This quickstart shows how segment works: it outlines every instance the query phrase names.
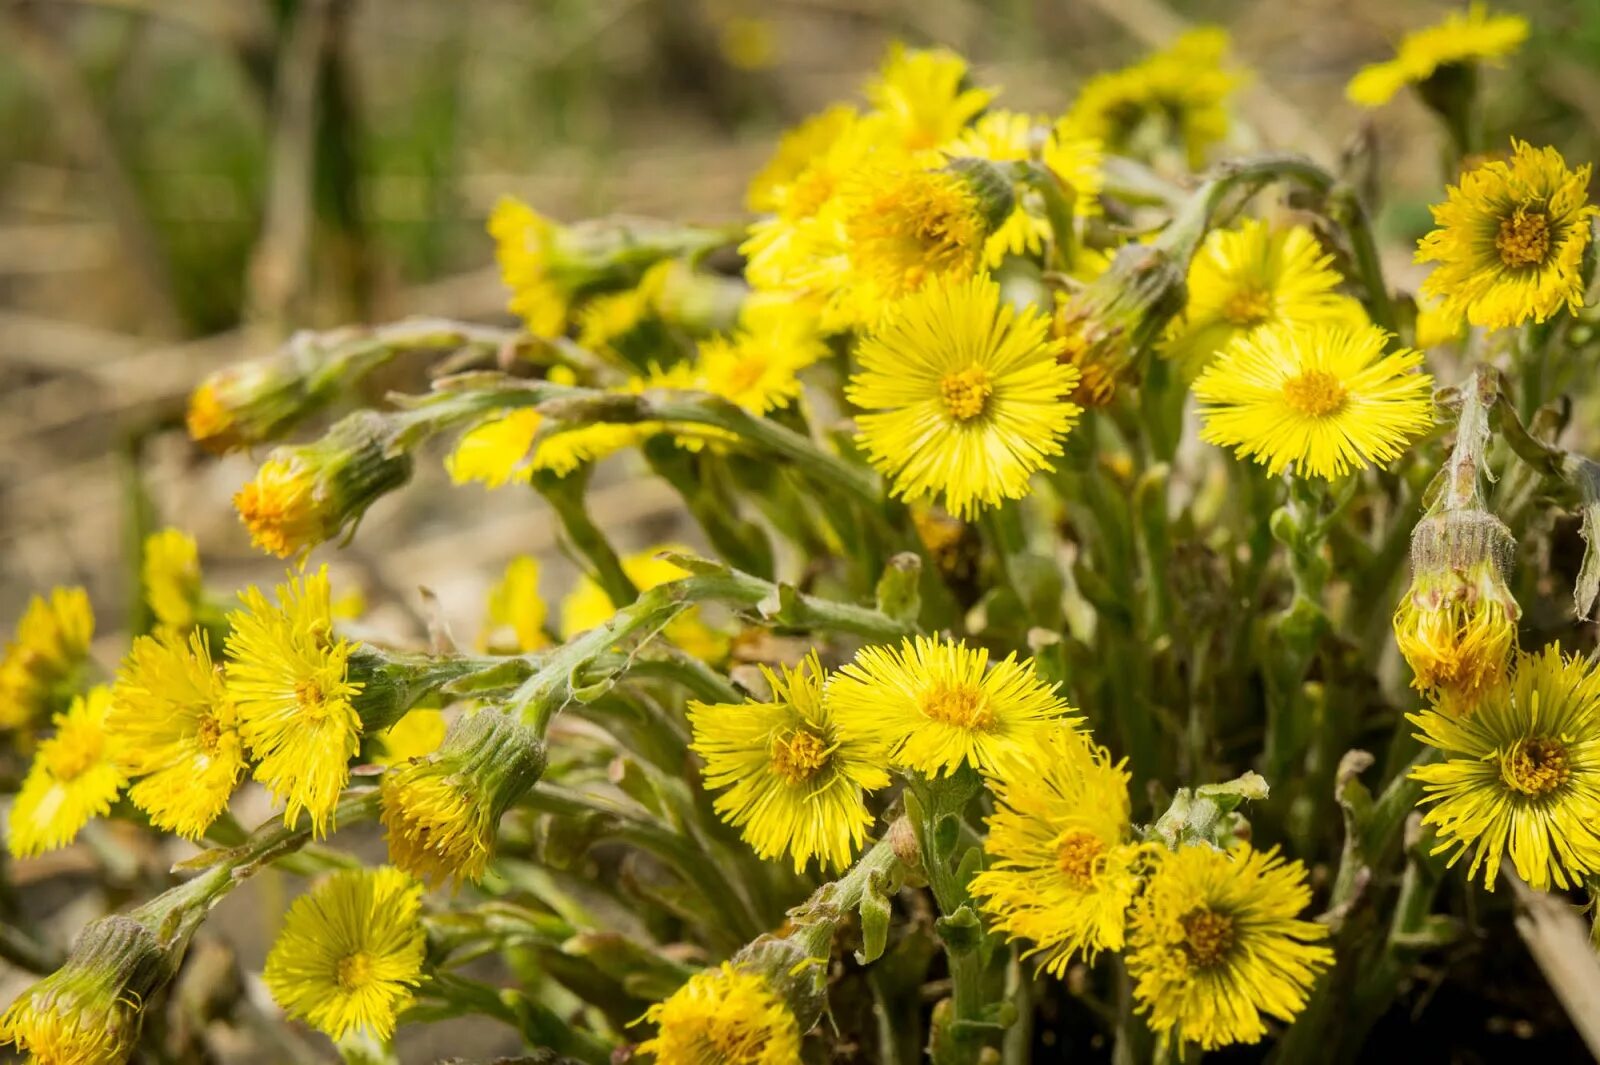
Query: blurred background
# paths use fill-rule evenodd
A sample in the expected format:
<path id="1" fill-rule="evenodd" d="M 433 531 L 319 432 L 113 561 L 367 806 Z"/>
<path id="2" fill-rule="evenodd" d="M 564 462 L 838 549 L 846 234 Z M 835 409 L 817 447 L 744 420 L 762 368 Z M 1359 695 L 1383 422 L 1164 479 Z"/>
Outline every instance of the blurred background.
<path id="1" fill-rule="evenodd" d="M 218 462 L 192 450 L 181 427 L 186 392 L 209 369 L 275 348 L 292 330 L 421 314 L 509 323 L 483 222 L 498 195 L 509 192 L 563 221 L 618 211 L 698 221 L 739 219 L 745 185 L 786 125 L 834 100 L 853 99 L 891 41 L 949 46 L 972 59 L 978 82 L 1003 87 L 1001 106 L 1059 114 L 1087 75 L 1132 61 L 1197 22 L 1231 30 L 1235 62 L 1254 73 L 1238 100 L 1231 148 L 1292 147 L 1331 164 L 1369 122 L 1384 182 L 1377 213 L 1396 284 L 1413 284 L 1409 252 L 1443 186 L 1437 130 L 1409 96 L 1372 115 L 1344 103 L 1343 84 L 1360 65 L 1387 57 L 1395 39 L 1453 6 L 1421 0 L 209 0 L 0 0 L 0 626 L 8 630 L 30 593 L 58 584 L 85 584 L 96 606 L 101 661 L 113 665 L 125 646 L 123 607 L 135 592 L 129 550 L 142 528 L 174 523 L 198 536 L 210 586 L 223 589 L 281 574 L 280 564 L 254 553 L 227 500 L 254 468 L 248 456 Z M 402 637 L 420 635 L 416 586 L 429 586 L 464 642 L 477 626 L 483 591 L 513 554 L 545 556 L 547 597 L 570 583 L 534 494 L 450 488 L 437 464 L 419 464 L 418 484 L 379 503 L 348 550 L 326 550 L 338 583 L 365 590 L 376 624 Z M 1600 0 L 1499 0 L 1494 9 L 1528 16 L 1534 37 L 1508 68 L 1488 74 L 1489 130 L 1558 146 L 1576 163 L 1600 157 Z M 670 489 L 621 470 L 598 479 L 591 506 L 624 549 L 682 536 Z M 237 921 L 241 952 L 258 963 L 272 921 Z M 15 872 L 42 880 L 72 873 L 43 859 Z M 238 906 L 280 908 L 283 898 L 241 896 Z"/>

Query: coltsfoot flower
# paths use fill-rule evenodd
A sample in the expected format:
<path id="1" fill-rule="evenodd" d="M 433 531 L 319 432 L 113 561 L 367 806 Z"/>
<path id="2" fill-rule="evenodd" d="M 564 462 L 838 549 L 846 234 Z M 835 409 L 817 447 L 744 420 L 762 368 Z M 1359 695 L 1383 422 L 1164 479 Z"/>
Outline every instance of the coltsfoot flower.
<path id="1" fill-rule="evenodd" d="M 197 621 L 202 592 L 198 548 L 194 538 L 178 529 L 168 527 L 145 538 L 141 563 L 141 578 L 146 601 L 160 626 L 181 632 L 190 629 Z"/>
<path id="2" fill-rule="evenodd" d="M 1064 726 L 1045 733 L 1012 769 L 990 780 L 997 811 L 987 819 L 986 868 L 970 882 L 993 926 L 1009 938 L 1030 940 L 1035 944 L 1027 956 L 1039 956 L 1041 967 L 1060 977 L 1076 957 L 1092 960 L 1099 950 L 1119 950 L 1123 947 L 1127 912 L 1139 884 L 1138 865 L 1142 846 L 1132 841 L 1126 771 L 1084 735 Z"/>
<path id="3" fill-rule="evenodd" d="M 145 1005 L 172 977 L 176 965 L 148 928 L 130 916 L 112 915 L 87 924 L 77 938 L 65 963 L 19 996 L 0 1018 L 0 1043 L 10 1043 L 39 1065 L 120 1065 L 129 1060 L 136 1048 Z"/>
<path id="4" fill-rule="evenodd" d="M 689 703 L 689 718 L 693 733 L 691 748 L 705 760 L 706 787 L 724 792 L 715 801 L 716 813 L 735 827 L 762 858 L 772 859 L 788 852 L 798 874 L 814 856 L 823 866 L 841 870 L 861 848 L 873 819 L 863 793 L 888 786 L 888 746 L 878 734 L 856 734 L 840 724 L 824 696 L 826 675 L 814 652 L 796 668 L 761 669 L 772 690 L 771 701 L 736 704 Z"/>
<path id="5" fill-rule="evenodd" d="M 667 999 L 650 1007 L 643 1020 L 656 1026 L 657 1034 L 638 1046 L 638 1053 L 652 1055 L 656 1065 L 790 1065 L 801 1060 L 801 1031 L 792 1011 L 763 975 L 727 964 L 698 973 Z"/>
<path id="6" fill-rule="evenodd" d="M 111 756 L 106 720 L 111 703 L 110 689 L 100 686 L 75 699 L 67 711 L 54 717 L 55 733 L 39 745 L 30 768 L 10 810 L 8 842 L 12 856 L 25 857 L 60 848 L 71 842 L 91 818 L 107 814 L 126 780 Z"/>
<path id="7" fill-rule="evenodd" d="M 1233 341 L 1200 375 L 1193 387 L 1204 423 L 1200 438 L 1211 443 L 1234 448 L 1240 457 L 1251 457 L 1276 477 L 1293 463 L 1297 472 L 1332 480 L 1352 470 L 1390 462 L 1433 424 L 1430 375 L 1416 372 L 1424 356 L 1406 349 L 1385 353 L 1387 334 L 1376 326 L 1351 327 L 1335 320 L 1301 325 L 1275 325 Z"/>
<path id="8" fill-rule="evenodd" d="M 479 642 L 485 649 L 507 643 L 518 652 L 529 652 L 548 646 L 550 638 L 546 630 L 548 606 L 539 589 L 540 566 L 536 558 L 527 555 L 514 558 L 508 562 L 501 578 L 488 593 L 484 630 Z"/>
<path id="9" fill-rule="evenodd" d="M 136 778 L 128 797 L 150 816 L 152 825 L 195 840 L 224 812 L 246 764 L 236 714 L 218 663 L 214 665 L 206 636 L 166 631 L 136 639 L 112 689 L 111 707 L 106 721 L 116 764 L 130 778 Z"/>
<path id="10" fill-rule="evenodd" d="M 435 753 L 389 770 L 380 782 L 381 814 L 392 863 L 433 885 L 453 878 L 457 883 L 481 879 L 490 856 L 498 822 L 504 811 L 537 781 L 545 766 L 544 746 L 537 736 L 513 717 L 490 707 L 456 720 Z"/>
<path id="11" fill-rule="evenodd" d="M 291 904 L 281 930 L 267 958 L 262 976 L 275 1001 L 291 1016 L 300 1018 L 336 1040 L 353 1030 L 364 1030 L 383 1040 L 392 1036 L 398 1014 L 410 1001 L 421 980 L 426 941 L 420 918 L 421 886 L 396 868 L 340 871 Z"/>
<path id="12" fill-rule="evenodd" d="M 907 49 L 897 44 L 892 46 L 879 74 L 865 86 L 865 95 L 875 108 L 875 129 L 880 126 L 901 150 L 914 152 L 937 148 L 954 139 L 969 122 L 983 111 L 996 95 L 994 90 L 973 86 L 968 79 L 968 64 L 962 57 L 944 49 Z"/>
<path id="13" fill-rule="evenodd" d="M 1311 901 L 1304 865 L 1240 844 L 1229 850 L 1196 844 L 1158 853 L 1151 876 L 1133 907 L 1125 957 L 1138 1009 L 1158 1036 L 1210 1050 L 1236 1043 L 1255 1043 L 1267 1034 L 1263 1014 L 1290 1022 L 1304 1007 L 1312 984 L 1333 959 L 1332 951 L 1318 942 L 1328 935 L 1327 927 L 1297 917 Z"/>
<path id="14" fill-rule="evenodd" d="M 897 306 L 894 316 L 861 343 L 857 355 L 860 368 L 846 392 L 851 403 L 869 412 L 858 416 L 859 439 L 873 465 L 893 479 L 893 494 L 913 501 L 941 493 L 947 510 L 958 517 L 970 517 L 982 508 L 1026 495 L 1030 474 L 1049 467 L 1049 457 L 1062 453 L 1061 439 L 1071 428 L 1081 410 L 1067 399 L 1077 381 L 1077 371 L 1056 361 L 1062 344 L 1048 339 L 1049 320 L 1032 309 L 1017 310 L 1002 300 L 998 284 L 985 274 L 968 280 L 940 279 Z"/>
<path id="15" fill-rule="evenodd" d="M 1486 162 L 1462 174 L 1458 184 L 1448 188 L 1446 202 L 1431 208 L 1437 228 L 1420 240 L 1415 261 L 1438 263 L 1422 285 L 1423 294 L 1438 300 L 1445 314 L 1464 315 L 1471 324 L 1493 330 L 1507 328 L 1529 321 L 1542 322 L 1563 309 L 1576 311 L 1583 306 L 1584 284 L 1582 266 L 1597 209 L 1586 200 L 1592 166 L 1570 170 L 1558 150 L 1514 140 L 1511 160 Z"/>
<path id="16" fill-rule="evenodd" d="M 1347 85 L 1346 96 L 1352 102 L 1367 107 L 1382 107 L 1407 85 L 1423 85 L 1440 74 L 1476 62 L 1498 60 L 1516 51 L 1528 37 L 1529 27 L 1526 19 L 1513 15 L 1490 15 L 1484 4 L 1475 1 L 1466 12 L 1452 11 L 1438 24 L 1407 34 L 1401 41 L 1393 59 L 1364 67 Z"/>
<path id="17" fill-rule="evenodd" d="M 327 572 L 325 567 L 277 586 L 274 604 L 253 584 L 239 595 L 244 608 L 229 615 L 232 632 L 227 642 L 226 689 L 237 711 L 240 736 L 257 763 L 253 775 L 285 804 L 285 823 L 294 826 L 302 812 L 310 814 L 314 835 L 323 836 L 331 829 L 334 809 L 349 777 L 349 761 L 357 753 L 363 726 L 353 702 L 363 686 L 349 677 L 349 662 L 356 645 L 333 634 Z"/>
<path id="18" fill-rule="evenodd" d="M 1567 888 L 1600 871 L 1600 675 L 1580 657 L 1566 657 L 1553 645 L 1538 652 L 1518 655 L 1511 682 L 1485 695 L 1470 715 L 1461 717 L 1430 710 L 1408 718 L 1419 728 L 1418 739 L 1446 753 L 1443 762 L 1414 768 L 1410 775 L 1424 784 L 1425 823 L 1434 826 L 1440 841 L 1434 853 L 1452 852 L 1451 865 L 1470 853 L 1469 879 L 1482 871 L 1485 886 L 1492 890 L 1504 856 L 1509 856 L 1517 874 L 1535 889 Z"/>
<path id="19" fill-rule="evenodd" d="M 901 646 L 868 646 L 836 674 L 828 686 L 827 699 L 833 717 L 851 733 L 874 735 L 889 746 L 895 763 L 931 776 L 953 773 L 963 765 L 998 775 L 1030 751 L 1048 730 L 1081 722 L 1050 685 L 1039 679 L 1029 661 L 1018 662 L 1013 655 L 989 667 L 987 649 L 966 647 L 965 642 L 919 636 L 906 639 Z"/>
<path id="20" fill-rule="evenodd" d="M 65 708 L 76 692 L 94 630 L 94 617 L 86 591 L 76 587 L 53 588 L 48 598 L 34 595 L 16 626 L 15 634 L 0 658 L 0 729 L 26 729 L 48 717 L 53 711 Z"/>

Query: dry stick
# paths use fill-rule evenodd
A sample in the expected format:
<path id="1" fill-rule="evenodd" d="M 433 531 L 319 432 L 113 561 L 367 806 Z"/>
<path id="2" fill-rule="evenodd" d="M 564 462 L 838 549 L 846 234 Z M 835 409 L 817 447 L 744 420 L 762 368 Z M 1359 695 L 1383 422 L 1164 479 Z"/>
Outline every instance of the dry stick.
<path id="1" fill-rule="evenodd" d="M 1536 891 L 1523 882 L 1508 859 L 1502 862 L 1501 873 L 1512 886 L 1517 906 L 1514 926 L 1591 1053 L 1600 1060 L 1600 959 L 1590 944 L 1589 931 L 1577 910 L 1559 895 Z"/>
<path id="2" fill-rule="evenodd" d="M 30 2 L 3 5 L 3 23 L 23 60 L 34 70 L 49 106 L 59 116 L 72 150 L 96 170 L 105 204 L 115 224 L 135 283 L 144 290 L 146 315 L 155 333 L 178 337 L 186 330 L 168 264 L 161 242 L 147 216 L 135 186 L 124 165 L 118 146 L 70 52 L 49 32 L 39 25 Z"/>

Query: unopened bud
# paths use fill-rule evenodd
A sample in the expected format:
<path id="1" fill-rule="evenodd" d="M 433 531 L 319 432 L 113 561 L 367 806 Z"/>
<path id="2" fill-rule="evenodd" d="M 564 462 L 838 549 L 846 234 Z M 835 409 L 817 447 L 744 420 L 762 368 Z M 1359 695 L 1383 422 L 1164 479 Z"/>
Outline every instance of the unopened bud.
<path id="1" fill-rule="evenodd" d="M 1074 295 L 1059 297 L 1051 332 L 1067 344 L 1059 360 L 1077 367 L 1081 379 L 1072 400 L 1086 406 L 1104 406 L 1111 401 L 1119 382 L 1135 376 L 1141 357 L 1163 333 L 1171 320 L 1183 310 L 1186 300 L 1184 265 L 1177 255 L 1159 246 L 1132 244 L 1121 248 L 1106 271 Z"/>

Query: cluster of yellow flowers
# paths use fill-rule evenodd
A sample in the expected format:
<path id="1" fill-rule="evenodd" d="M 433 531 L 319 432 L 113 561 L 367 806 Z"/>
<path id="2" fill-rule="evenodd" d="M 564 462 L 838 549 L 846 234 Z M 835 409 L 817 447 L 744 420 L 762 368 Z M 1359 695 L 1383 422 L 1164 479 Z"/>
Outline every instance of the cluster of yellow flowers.
<path id="1" fill-rule="evenodd" d="M 885 954 L 899 895 L 927 886 L 939 916 L 895 925 L 945 960 L 910 976 L 917 1024 L 928 984 L 948 978 L 949 998 L 930 1011 L 928 1045 L 939 1064 L 990 1061 L 1031 980 L 1067 979 L 1116 954 L 1122 1005 L 1170 1056 L 1327 1028 L 1314 996 L 1348 993 L 1366 949 L 1344 915 L 1399 848 L 1400 818 L 1416 805 L 1431 847 L 1492 889 L 1505 866 L 1538 891 L 1600 883 L 1600 671 L 1554 644 L 1521 652 L 1512 533 L 1485 501 L 1492 435 L 1595 518 L 1600 469 L 1537 439 L 1502 395 L 1490 361 L 1523 359 L 1583 313 L 1592 276 L 1590 170 L 1516 139 L 1503 157 L 1468 157 L 1417 248 L 1425 304 L 1390 291 L 1355 191 L 1310 161 L 1276 155 L 1227 163 L 1189 180 L 1230 137 L 1229 97 L 1244 81 L 1219 30 L 1197 29 L 1130 67 L 1092 78 L 1059 116 L 1008 112 L 955 53 L 895 47 L 861 94 L 788 132 L 748 189 L 749 225 L 719 230 L 624 219 L 562 225 L 509 198 L 488 221 L 519 332 L 427 322 L 414 332 L 296 339 L 275 357 L 213 376 L 190 397 L 189 435 L 213 452 L 277 444 L 233 501 L 256 546 L 298 564 L 270 594 L 252 585 L 222 609 L 204 588 L 197 543 L 173 528 L 147 537 L 139 561 L 145 617 L 114 676 L 96 684 L 89 596 L 70 588 L 30 602 L 0 660 L 0 725 L 32 763 L 8 807 L 6 845 L 19 859 L 67 845 L 97 817 L 139 821 L 205 849 L 188 878 L 145 905 L 86 927 L 69 958 L 0 1016 L 0 1035 L 40 1061 L 116 1065 L 135 1053 L 142 1012 L 172 977 L 204 912 L 244 877 L 356 821 L 382 823 L 388 864 L 368 869 L 319 846 L 299 858 L 324 876 L 290 906 L 262 974 L 278 1006 L 355 1053 L 388 1044 L 407 1017 L 487 1014 L 565 1059 L 599 1063 L 635 1053 L 664 1065 L 795 1065 L 847 970 L 834 963 L 835 940 L 859 917 L 862 966 Z M 552 611 L 535 558 L 514 558 L 493 587 L 475 650 L 378 647 L 307 556 L 408 480 L 425 441 L 446 434 L 453 481 L 534 488 L 548 502 L 581 575 Z M 1512 54 L 1528 26 L 1476 6 L 1416 35 L 1349 84 L 1350 99 L 1375 107 L 1411 85 L 1460 140 L 1479 65 Z M 591 467 L 631 448 L 670 484 L 722 562 L 676 544 L 620 555 L 586 506 Z M 1397 729 L 1390 804 L 1344 803 L 1349 867 L 1322 878 L 1308 810 L 1333 809 L 1333 763 L 1372 720 Z M 397 350 L 458 349 L 432 393 L 345 415 L 312 443 L 279 442 Z M 1410 715 L 1380 690 L 1398 662 L 1353 665 L 1385 618 L 1412 523 L 1412 579 L 1392 615 L 1396 647 L 1412 671 Z M 490 989 L 459 971 L 462 960 L 510 949 L 554 952 L 538 989 Z M 268 791 L 283 814 L 250 833 L 229 812 L 247 780 Z M 1455 438 L 1431 488 L 1420 473 L 1441 451 L 1436 411 L 1454 412 Z M 1259 194 L 1286 181 L 1306 191 L 1293 213 Z M 1200 440 L 1233 452 L 1178 447 L 1191 404 Z M 594 863 L 583 877 L 556 872 L 576 852 Z M 1214 713 L 1249 718 L 1225 740 Z M 1334 559 L 1360 572 L 1330 589 Z"/>

